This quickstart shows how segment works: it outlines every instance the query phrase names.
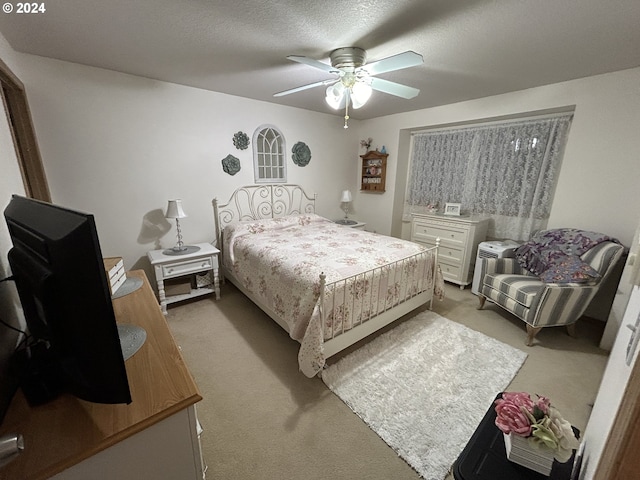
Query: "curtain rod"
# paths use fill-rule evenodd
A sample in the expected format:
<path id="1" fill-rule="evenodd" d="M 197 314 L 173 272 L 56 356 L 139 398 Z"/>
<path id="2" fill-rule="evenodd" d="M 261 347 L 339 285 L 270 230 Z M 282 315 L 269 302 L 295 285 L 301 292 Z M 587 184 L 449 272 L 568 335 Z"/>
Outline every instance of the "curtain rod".
<path id="1" fill-rule="evenodd" d="M 444 131 L 487 126 L 524 122 L 532 120 L 541 120 L 562 117 L 574 115 L 574 109 L 565 111 L 538 115 L 530 115 L 523 117 L 504 117 L 498 120 L 488 120 L 475 122 L 473 121 L 463 123 L 451 124 L 448 126 L 436 126 L 429 128 L 424 128 L 420 130 L 411 131 L 410 136 L 421 134 L 441 132 Z"/>

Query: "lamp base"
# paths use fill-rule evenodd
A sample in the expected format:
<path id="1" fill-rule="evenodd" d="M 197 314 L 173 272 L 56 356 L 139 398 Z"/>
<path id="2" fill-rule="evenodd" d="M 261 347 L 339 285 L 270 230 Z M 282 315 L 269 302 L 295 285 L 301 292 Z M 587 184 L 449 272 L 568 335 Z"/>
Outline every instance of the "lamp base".
<path id="1" fill-rule="evenodd" d="M 173 255 L 173 256 L 189 254 L 194 253 L 200 250 L 200 247 L 196 246 L 187 246 L 177 247 L 177 246 L 172 248 L 164 250 L 163 253 L 165 255 Z"/>
<path id="2" fill-rule="evenodd" d="M 346 219 L 342 219 L 338 220 L 335 220 L 334 223 L 342 225 L 354 225 L 358 223 L 357 221 Z"/>

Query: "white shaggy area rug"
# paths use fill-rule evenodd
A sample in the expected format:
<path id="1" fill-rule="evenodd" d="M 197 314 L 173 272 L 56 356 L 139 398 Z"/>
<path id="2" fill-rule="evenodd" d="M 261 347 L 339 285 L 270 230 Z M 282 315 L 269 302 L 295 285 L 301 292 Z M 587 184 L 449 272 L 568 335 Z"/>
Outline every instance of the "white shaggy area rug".
<path id="1" fill-rule="evenodd" d="M 392 448 L 426 480 L 443 480 L 498 393 L 505 390 L 528 356 L 519 350 L 431 312 L 423 312 L 376 338 L 324 370 L 322 376 L 325 383 Z"/>

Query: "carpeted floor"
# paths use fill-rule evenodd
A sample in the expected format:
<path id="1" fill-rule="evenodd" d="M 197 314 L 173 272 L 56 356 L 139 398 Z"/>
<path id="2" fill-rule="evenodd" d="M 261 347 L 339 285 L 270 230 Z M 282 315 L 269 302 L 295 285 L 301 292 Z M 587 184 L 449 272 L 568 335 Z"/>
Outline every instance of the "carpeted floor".
<path id="1" fill-rule="evenodd" d="M 526 354 L 520 350 L 443 317 L 431 311 L 419 313 L 369 342 L 324 370 L 322 374 L 323 382 L 335 393 L 375 432 L 425 479 L 443 479 L 475 430 L 496 394 L 507 387 L 526 359 Z"/>
<path id="2" fill-rule="evenodd" d="M 399 480 L 420 478 L 418 474 L 317 378 L 307 379 L 297 368 L 297 345 L 283 330 L 231 285 L 224 284 L 220 301 L 210 297 L 170 307 L 167 320 L 204 398 L 198 405 L 198 416 L 204 430 L 201 440 L 209 480 L 342 479 Z M 607 353 L 597 348 L 604 326 L 599 322 L 584 318 L 578 323 L 578 339 L 569 338 L 562 329 L 545 329 L 539 334 L 535 346 L 524 347 L 525 331 L 523 323 L 492 305 L 477 312 L 477 298 L 469 291 L 447 284 L 447 298 L 442 302 L 434 302 L 434 311 L 443 316 L 520 349 L 528 354 L 527 360 L 507 390 L 523 390 L 548 396 L 570 422 L 581 430 L 585 428 L 607 359 Z M 336 361 L 348 351 L 331 359 Z"/>

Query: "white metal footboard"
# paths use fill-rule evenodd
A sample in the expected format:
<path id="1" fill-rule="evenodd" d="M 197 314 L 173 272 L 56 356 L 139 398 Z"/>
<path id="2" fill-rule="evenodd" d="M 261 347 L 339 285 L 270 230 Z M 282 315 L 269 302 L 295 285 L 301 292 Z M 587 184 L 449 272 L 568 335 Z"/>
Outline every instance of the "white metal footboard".
<path id="1" fill-rule="evenodd" d="M 327 284 L 323 273 L 320 277 L 320 292 L 319 307 L 325 337 L 324 348 L 325 359 L 360 340 L 427 302 L 431 308 L 436 282 L 437 262 L 439 238 L 435 247 L 386 265 Z M 367 282 L 375 283 L 375 278 L 380 279 L 386 276 L 387 282 L 378 280 L 375 293 L 373 286 L 365 293 L 359 295 L 357 291 L 366 291 L 363 285 Z M 388 289 L 400 285 L 400 290 L 390 295 Z M 399 277 L 408 274 L 414 277 L 407 280 Z M 352 291 L 350 295 L 345 294 L 347 290 Z"/>

